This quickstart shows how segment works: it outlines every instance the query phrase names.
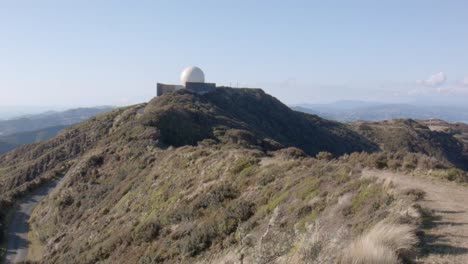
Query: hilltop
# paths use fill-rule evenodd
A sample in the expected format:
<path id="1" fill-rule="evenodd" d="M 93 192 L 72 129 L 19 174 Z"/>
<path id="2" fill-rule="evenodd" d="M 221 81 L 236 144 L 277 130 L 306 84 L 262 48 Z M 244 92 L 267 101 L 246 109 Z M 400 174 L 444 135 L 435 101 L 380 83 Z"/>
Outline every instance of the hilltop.
<path id="1" fill-rule="evenodd" d="M 142 119 L 143 124 L 158 127 L 163 142 L 169 145 L 179 146 L 188 144 L 193 145 L 204 139 L 213 139 L 220 142 L 233 141 L 242 141 L 247 144 L 265 147 L 267 149 L 295 146 L 310 154 L 316 154 L 320 151 L 328 151 L 337 155 L 358 151 L 372 151 L 377 150 L 376 146 L 368 140 L 341 123 L 326 120 L 313 115 L 309 115 L 294 111 L 273 97 L 266 94 L 260 89 L 235 89 L 222 87 L 213 92 L 203 96 L 185 91 L 169 94 L 160 98 L 153 99 L 145 109 Z"/>

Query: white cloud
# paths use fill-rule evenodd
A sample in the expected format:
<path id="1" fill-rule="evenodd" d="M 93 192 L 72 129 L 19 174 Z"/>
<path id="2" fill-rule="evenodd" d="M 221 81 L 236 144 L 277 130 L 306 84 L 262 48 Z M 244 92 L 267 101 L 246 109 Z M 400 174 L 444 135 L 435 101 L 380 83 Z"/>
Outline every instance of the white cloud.
<path id="1" fill-rule="evenodd" d="M 420 85 L 421 85 L 429 87 L 438 87 L 445 83 L 447 79 L 446 75 L 442 72 L 440 72 L 430 76 L 425 80 L 419 80 L 416 82 Z"/>

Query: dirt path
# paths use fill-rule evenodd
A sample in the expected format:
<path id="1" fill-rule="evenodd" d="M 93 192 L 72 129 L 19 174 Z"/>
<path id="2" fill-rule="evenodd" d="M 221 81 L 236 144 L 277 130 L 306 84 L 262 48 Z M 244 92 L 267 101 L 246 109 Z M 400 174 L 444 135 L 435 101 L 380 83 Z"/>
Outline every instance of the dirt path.
<path id="1" fill-rule="evenodd" d="M 419 178 L 414 176 L 404 175 L 389 172 L 375 171 L 364 171 L 362 176 L 374 176 L 383 179 L 391 179 L 396 186 L 401 189 L 412 188 L 418 188 L 426 191 L 426 196 L 421 205 L 430 209 L 434 210 L 435 218 L 433 226 L 425 230 L 425 241 L 427 245 L 427 255 L 422 258 L 420 263 L 468 263 L 468 188 L 460 186 L 452 182 L 448 182 Z"/>
<path id="2" fill-rule="evenodd" d="M 5 263 L 7 264 L 21 262 L 26 260 L 28 253 L 29 242 L 28 240 L 29 224 L 28 222 L 32 212 L 35 207 L 56 185 L 56 183 L 52 183 L 38 189 L 34 194 L 21 202 L 12 216 L 10 224 L 8 227 L 7 242 L 7 250 L 5 258 Z"/>

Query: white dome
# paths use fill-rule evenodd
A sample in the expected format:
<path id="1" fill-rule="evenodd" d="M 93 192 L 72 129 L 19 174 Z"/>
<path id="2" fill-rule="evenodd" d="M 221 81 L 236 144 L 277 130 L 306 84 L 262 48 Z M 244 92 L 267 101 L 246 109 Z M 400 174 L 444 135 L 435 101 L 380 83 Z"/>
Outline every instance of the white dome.
<path id="1" fill-rule="evenodd" d="M 185 68 L 181 75 L 180 80 L 181 78 L 181 84 L 185 86 L 186 84 L 186 82 L 192 82 L 203 83 L 205 80 L 204 74 L 202 70 L 199 68 L 195 66 Z"/>

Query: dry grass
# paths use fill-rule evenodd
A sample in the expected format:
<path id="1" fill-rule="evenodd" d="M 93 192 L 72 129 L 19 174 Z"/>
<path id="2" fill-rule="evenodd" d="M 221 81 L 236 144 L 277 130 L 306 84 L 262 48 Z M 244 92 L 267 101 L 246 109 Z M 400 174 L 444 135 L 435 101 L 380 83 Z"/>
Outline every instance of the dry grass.
<path id="1" fill-rule="evenodd" d="M 43 254 L 43 249 L 37 233 L 35 232 L 29 232 L 28 236 L 29 244 L 27 259 L 31 261 L 31 262 L 38 261 L 40 260 Z"/>
<path id="2" fill-rule="evenodd" d="M 364 264 L 368 263 L 385 264 L 390 264 L 399 263 L 399 259 L 408 255 L 412 250 L 418 241 L 413 227 L 409 225 L 403 225 L 381 221 L 366 233 L 355 240 L 344 250 L 341 261 L 342 264 Z"/>
<path id="3" fill-rule="evenodd" d="M 409 196 L 410 198 L 411 196 L 414 201 L 419 201 L 424 199 L 426 195 L 426 193 L 424 190 L 417 188 L 410 188 L 403 190 L 403 194 Z"/>

